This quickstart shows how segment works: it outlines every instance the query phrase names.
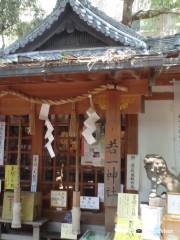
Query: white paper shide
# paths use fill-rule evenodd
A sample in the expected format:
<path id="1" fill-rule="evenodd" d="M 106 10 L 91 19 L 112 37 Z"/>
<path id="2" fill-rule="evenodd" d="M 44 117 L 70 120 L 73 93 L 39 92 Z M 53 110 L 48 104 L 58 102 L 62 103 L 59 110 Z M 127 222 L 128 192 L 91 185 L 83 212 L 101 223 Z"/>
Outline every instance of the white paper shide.
<path id="1" fill-rule="evenodd" d="M 84 125 L 85 127 L 82 133 L 83 137 L 84 137 L 88 144 L 90 144 L 90 145 L 95 143 L 96 141 L 95 136 L 94 138 L 93 134 L 96 130 L 96 123 L 100 118 L 98 114 L 96 112 L 93 105 L 92 101 L 92 97 L 90 95 L 90 107 L 86 112 L 88 116 L 88 118 L 84 121 Z"/>
<path id="2" fill-rule="evenodd" d="M 49 104 L 42 104 L 39 116 L 39 120 L 40 119 L 45 121 L 45 125 L 47 129 L 45 136 L 46 141 L 47 139 L 47 144 L 46 142 L 45 146 L 47 149 L 49 153 L 51 158 L 54 158 L 55 156 L 55 155 L 54 151 L 52 147 L 52 143 L 54 139 L 54 137 L 52 133 L 54 129 L 48 117 L 50 106 Z"/>

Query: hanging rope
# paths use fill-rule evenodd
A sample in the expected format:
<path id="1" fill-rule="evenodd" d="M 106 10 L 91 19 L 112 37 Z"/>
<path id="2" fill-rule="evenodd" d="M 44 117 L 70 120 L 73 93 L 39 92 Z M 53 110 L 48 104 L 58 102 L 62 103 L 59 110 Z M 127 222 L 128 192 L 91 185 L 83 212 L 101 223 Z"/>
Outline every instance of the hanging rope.
<path id="1" fill-rule="evenodd" d="M 106 90 L 111 89 L 115 89 L 119 91 L 127 92 L 127 88 L 122 86 L 117 86 L 110 84 L 106 84 L 108 85 L 102 85 L 85 94 L 80 95 L 80 96 L 69 98 L 56 100 L 41 98 L 33 96 L 30 96 L 19 91 L 11 89 L 6 90 L 2 90 L 0 93 L 0 98 L 5 96 L 7 95 L 11 95 L 19 97 L 27 101 L 32 103 L 41 104 L 46 103 L 52 105 L 61 105 L 69 103 L 74 103 L 85 99 L 89 97 L 89 95 L 96 95 Z"/>

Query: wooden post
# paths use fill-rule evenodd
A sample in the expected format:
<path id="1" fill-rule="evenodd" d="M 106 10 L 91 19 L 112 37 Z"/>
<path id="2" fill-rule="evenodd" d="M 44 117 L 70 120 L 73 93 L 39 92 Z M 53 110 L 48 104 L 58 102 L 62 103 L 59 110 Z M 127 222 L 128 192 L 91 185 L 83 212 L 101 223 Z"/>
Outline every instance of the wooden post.
<path id="1" fill-rule="evenodd" d="M 22 135 L 22 121 L 20 116 L 19 123 L 18 140 L 18 145 L 17 162 L 17 174 L 16 185 L 14 189 L 14 197 L 13 201 L 12 216 L 12 222 L 11 227 L 14 228 L 21 228 L 21 204 L 20 181 L 20 173 L 21 157 L 21 153 Z"/>
<path id="2" fill-rule="evenodd" d="M 105 223 L 106 231 L 112 231 L 115 223 L 116 214 L 117 206 L 117 194 L 120 190 L 121 168 L 121 151 L 120 153 L 121 145 L 120 139 L 121 131 L 121 120 L 120 116 L 119 97 L 119 92 L 115 90 L 109 90 L 107 93 L 107 107 L 106 116 L 105 139 L 105 167 L 104 171 L 105 177 L 104 175 L 105 189 Z"/>
<path id="3" fill-rule="evenodd" d="M 126 133 L 126 153 L 129 154 L 137 154 L 138 152 L 138 115 L 136 114 L 128 114 L 126 120 L 126 124 L 127 128 Z"/>
<path id="4" fill-rule="evenodd" d="M 44 123 L 43 121 L 39 119 L 39 114 L 37 110 L 37 107 L 35 106 L 35 116 L 34 122 L 36 131 L 34 136 L 33 134 L 32 137 L 32 155 L 37 155 L 39 156 L 38 173 L 38 188 L 36 189 L 39 189 L 40 184 L 43 178 L 43 174 L 44 174 L 42 166 L 43 166 L 42 159 L 42 150 L 44 146 L 43 145 L 43 141 L 44 127 Z"/>

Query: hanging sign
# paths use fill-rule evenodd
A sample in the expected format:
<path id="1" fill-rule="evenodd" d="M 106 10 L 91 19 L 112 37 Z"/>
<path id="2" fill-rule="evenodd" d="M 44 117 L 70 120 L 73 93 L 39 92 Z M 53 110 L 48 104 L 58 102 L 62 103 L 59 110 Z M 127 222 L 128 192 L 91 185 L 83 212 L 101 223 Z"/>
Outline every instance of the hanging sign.
<path id="1" fill-rule="evenodd" d="M 124 218 L 120 218 L 117 220 L 117 224 L 115 225 L 115 229 L 114 240 L 120 240 L 118 239 L 125 240 L 143 240 L 142 237 L 142 224 L 140 220 L 141 219 L 136 218 L 132 219 Z"/>
<path id="2" fill-rule="evenodd" d="M 127 180 L 126 187 L 127 185 L 127 190 L 134 190 L 138 191 L 139 189 L 139 183 L 140 167 L 140 159 L 139 155 L 133 154 L 128 154 L 127 157 L 127 178 L 126 182 Z"/>
<path id="3" fill-rule="evenodd" d="M 90 209 L 99 210 L 99 197 L 94 197 L 84 196 L 80 196 L 80 208 L 85 209 Z"/>
<path id="4" fill-rule="evenodd" d="M 16 165 L 5 165 L 5 187 L 6 191 L 8 189 L 10 190 L 11 189 L 13 190 L 17 184 L 17 178 L 18 170 L 18 166 Z"/>
<path id="5" fill-rule="evenodd" d="M 31 192 L 36 192 L 37 190 L 38 173 L 38 169 L 39 157 L 38 155 L 33 155 L 33 160 L 32 173 L 32 177 L 31 188 Z"/>
<path id="6" fill-rule="evenodd" d="M 163 208 L 161 207 L 153 207 L 143 204 L 141 206 L 141 210 L 142 228 L 142 233 L 143 239 L 160 240 L 161 238 L 161 225 L 163 212 Z"/>
<path id="7" fill-rule="evenodd" d="M 3 165 L 4 163 L 4 148 L 5 134 L 5 122 L 0 122 L 0 165 Z"/>
<path id="8" fill-rule="evenodd" d="M 117 212 L 117 216 L 121 218 L 138 218 L 138 202 L 139 204 L 138 194 L 120 193 L 118 193 L 118 201 Z"/>
<path id="9" fill-rule="evenodd" d="M 61 226 L 61 239 L 77 239 L 77 234 L 74 234 L 72 230 L 72 224 L 66 223 L 62 223 Z"/>
<path id="10" fill-rule="evenodd" d="M 58 191 L 53 190 L 52 192 L 51 190 L 51 207 L 55 207 L 66 208 L 67 206 L 67 191 L 60 191 L 56 190 Z"/>

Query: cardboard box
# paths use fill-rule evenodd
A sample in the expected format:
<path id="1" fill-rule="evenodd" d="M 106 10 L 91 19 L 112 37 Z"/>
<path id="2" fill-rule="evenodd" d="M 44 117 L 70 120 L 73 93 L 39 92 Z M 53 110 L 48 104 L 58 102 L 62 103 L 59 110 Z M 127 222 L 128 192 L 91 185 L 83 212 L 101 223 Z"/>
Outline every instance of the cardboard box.
<path id="1" fill-rule="evenodd" d="M 27 192 L 23 191 L 25 192 L 21 192 L 21 196 L 22 212 L 22 221 L 32 221 L 36 219 L 41 216 L 41 193 L 39 192 L 31 193 L 33 192 Z M 2 218 L 5 219 L 11 220 L 12 218 L 12 207 L 14 191 L 7 191 L 5 193 L 4 191 L 3 207 L 2 214 Z"/>

